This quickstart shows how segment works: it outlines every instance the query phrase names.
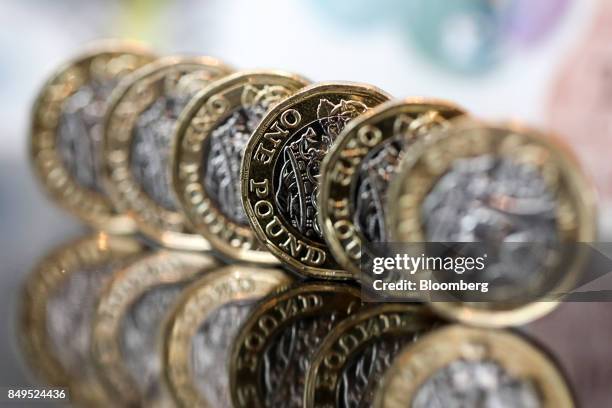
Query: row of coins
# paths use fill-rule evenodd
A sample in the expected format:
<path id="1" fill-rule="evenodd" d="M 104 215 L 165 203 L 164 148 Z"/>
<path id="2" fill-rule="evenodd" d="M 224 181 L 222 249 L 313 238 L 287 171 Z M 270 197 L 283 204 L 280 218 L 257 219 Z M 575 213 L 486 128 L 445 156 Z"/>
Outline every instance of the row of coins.
<path id="1" fill-rule="evenodd" d="M 363 304 L 359 289 L 351 284 L 326 281 L 295 281 L 281 269 L 242 264 L 222 265 L 212 256 L 199 253 L 149 249 L 133 238 L 96 233 L 60 247 L 43 259 L 28 279 L 22 306 L 21 331 L 23 348 L 28 361 L 50 385 L 68 387 L 71 401 L 79 406 L 112 407 L 364 407 L 573 407 L 573 400 L 567 384 L 552 361 L 539 348 L 515 332 L 448 324 L 435 316 L 425 304 Z"/>
<path id="2" fill-rule="evenodd" d="M 160 246 L 186 250 L 213 250 L 226 259 L 269 265 L 279 264 L 308 278 L 364 281 L 360 265 L 375 252 L 371 245 L 382 242 L 486 242 L 500 261 L 493 268 L 507 280 L 522 283 L 524 292 L 534 286 L 546 287 L 522 305 L 480 307 L 442 302 L 435 304 L 443 315 L 473 324 L 503 326 L 520 324 L 546 314 L 554 304 L 537 302 L 551 292 L 568 292 L 585 261 L 576 243 L 595 241 L 595 208 L 594 192 L 571 153 L 547 135 L 515 125 L 495 125 L 479 122 L 453 103 L 419 98 L 392 101 L 388 94 L 370 85 L 340 82 L 311 84 L 301 76 L 275 71 L 234 71 L 219 61 L 208 57 L 156 57 L 134 44 L 114 43 L 92 51 L 64 66 L 44 87 L 34 107 L 31 141 L 33 164 L 50 195 L 95 228 L 114 233 L 139 231 Z M 554 283 L 532 270 L 543 267 L 562 269 Z M 541 251 L 529 257 L 519 253 L 532 250 L 537 242 Z M 507 242 L 524 244 L 522 248 L 503 248 Z"/>
<path id="3" fill-rule="evenodd" d="M 438 406 L 470 405 L 483 396 L 514 406 L 567 406 L 572 404 L 565 383 L 542 353 L 511 333 L 457 327 L 445 328 L 437 316 L 484 326 L 510 326 L 529 321 L 550 311 L 556 302 L 497 303 L 434 302 L 430 305 L 363 305 L 352 282 L 365 279 L 359 266 L 379 242 L 503 242 L 541 243 L 548 257 L 543 261 L 566 267 L 552 290 L 566 289 L 576 278 L 584 259 L 571 244 L 594 241 L 594 195 L 571 154 L 542 133 L 512 125 L 493 125 L 479 122 L 451 103 L 420 98 L 397 100 L 371 85 L 338 82 L 312 84 L 296 75 L 274 71 L 234 71 L 213 58 L 157 57 L 137 45 L 112 42 L 67 64 L 44 87 L 34 107 L 31 141 L 33 164 L 51 196 L 89 224 L 106 232 L 71 246 L 42 263 L 27 285 L 23 316 L 26 351 L 52 384 L 70 384 L 76 399 L 95 401 L 108 389 L 122 401 L 167 404 L 172 400 L 186 406 L 225 406 L 231 400 L 237 406 L 355 406 L 355 402 L 431 406 L 439 396 Z M 106 234 L 140 232 L 158 247 L 195 251 L 190 254 L 164 251 L 144 254 L 141 242 Z M 520 252 L 497 252 L 501 267 L 519 260 L 512 272 L 534 261 Z M 200 251 L 211 250 L 220 259 L 261 265 L 219 267 L 217 262 Z M 320 283 L 295 283 L 278 269 L 278 265 Z M 536 279 L 526 270 L 519 275 L 503 277 L 528 287 Z M 509 361 L 507 348 L 517 349 Z M 384 371 L 387 379 L 377 387 Z"/>

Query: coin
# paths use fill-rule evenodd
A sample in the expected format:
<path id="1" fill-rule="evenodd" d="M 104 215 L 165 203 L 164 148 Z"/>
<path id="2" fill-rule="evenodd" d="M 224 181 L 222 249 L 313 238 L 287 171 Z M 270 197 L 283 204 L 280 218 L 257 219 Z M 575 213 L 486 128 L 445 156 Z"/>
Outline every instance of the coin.
<path id="1" fill-rule="evenodd" d="M 194 95 L 212 81 L 228 74 L 230 69 L 217 60 L 209 57 L 167 57 L 151 63 L 127 77 L 113 93 L 105 121 L 105 141 L 104 145 L 105 173 L 108 190 L 117 207 L 129 212 L 141 232 L 166 247 L 196 250 L 209 249 L 208 241 L 192 231 L 181 212 L 170 181 L 171 142 L 178 117 Z"/>
<path id="2" fill-rule="evenodd" d="M 72 401 L 95 406 L 110 406 L 110 395 L 97 373 L 90 352 L 92 322 L 95 311 L 95 305 L 102 288 L 117 270 L 142 256 L 144 248 L 131 238 L 111 236 L 100 232 L 59 247 L 41 261 L 27 279 L 22 297 L 20 325 L 20 343 L 26 358 L 33 370 L 51 386 L 67 387 Z"/>
<path id="3" fill-rule="evenodd" d="M 304 394 L 304 407 L 370 407 L 373 402 L 374 392 L 379 380 L 403 346 L 418 340 L 425 333 L 440 324 L 434 315 L 421 305 L 394 304 L 383 304 L 362 309 L 338 324 L 323 340 L 314 356 L 306 377 L 306 390 Z"/>
<path id="4" fill-rule="evenodd" d="M 140 45 L 132 42 L 103 42 L 63 65 L 43 86 L 33 106 L 30 134 L 30 154 L 35 174 L 52 200 L 95 228 L 117 233 L 133 232 L 135 226 L 132 220 L 114 207 L 102 182 L 102 122 L 111 92 L 122 78 L 153 59 L 152 54 Z"/>
<path id="5" fill-rule="evenodd" d="M 241 170 L 241 191 L 243 204 L 250 223 L 260 241 L 287 266 L 300 274 L 321 278 L 344 278 L 346 274 L 342 272 L 330 253 L 317 220 L 317 205 L 319 170 L 323 158 L 348 122 L 369 109 L 389 99 L 384 92 L 368 85 L 348 83 L 321 83 L 307 87 L 275 106 L 264 118 L 247 144 Z"/>
<path id="6" fill-rule="evenodd" d="M 358 289 L 344 284 L 322 283 L 302 283 L 270 296 L 258 304 L 242 327 L 234 342 L 230 360 L 230 386 L 232 393 L 232 400 L 235 407 L 301 407 L 304 399 L 305 376 L 315 351 L 325 335 L 341 321 L 361 307 L 360 293 Z"/>
<path id="7" fill-rule="evenodd" d="M 586 261 L 586 251 L 579 243 L 593 242 L 596 236 L 595 225 L 596 211 L 593 191 L 571 154 L 548 135 L 517 125 L 488 125 L 465 120 L 450 126 L 447 130 L 415 149 L 405 158 L 398 176 L 391 184 L 389 196 L 388 227 L 394 240 L 407 243 L 440 242 L 482 242 L 488 256 L 486 268 L 471 275 L 471 281 L 495 282 L 494 300 L 479 302 L 432 302 L 432 307 L 447 317 L 471 324 L 491 326 L 518 325 L 542 316 L 557 305 L 557 299 L 541 302 L 550 293 L 562 294 L 573 288 Z"/>
<path id="8" fill-rule="evenodd" d="M 517 335 L 503 331 L 470 328 L 456 325 L 438 329 L 411 345 L 406 346 L 399 354 L 386 374 L 375 396 L 375 408 L 412 407 L 416 408 L 490 406 L 502 407 L 549 408 L 574 407 L 573 399 L 564 378 L 546 354 Z"/>
<path id="9" fill-rule="evenodd" d="M 389 241 L 385 223 L 388 185 L 394 176 L 405 153 L 417 139 L 425 138 L 435 129 L 447 127 L 450 119 L 464 114 L 462 109 L 447 102 L 423 99 L 407 99 L 399 101 L 390 101 L 376 107 L 350 123 L 325 157 L 321 169 L 318 218 L 323 234 L 333 256 L 345 271 L 345 277 L 355 277 L 359 275 L 362 252 L 371 253 L 368 243 Z"/>
<path id="10" fill-rule="evenodd" d="M 173 178 L 177 196 L 184 212 L 197 232 L 207 238 L 213 248 L 226 256 L 235 259 L 261 263 L 277 263 L 276 258 L 261 247 L 248 224 L 240 196 L 240 165 L 247 140 L 269 108 L 308 83 L 305 79 L 295 75 L 274 71 L 247 71 L 240 72 L 218 81 L 197 95 L 181 117 L 174 141 Z"/>
<path id="11" fill-rule="evenodd" d="M 259 268 L 254 266 L 231 265 L 210 273 L 193 284 L 181 297 L 168 323 L 164 348 L 164 367 L 168 382 L 176 402 L 181 406 L 190 407 L 231 407 L 227 369 L 231 342 L 249 312 L 257 301 L 277 288 L 290 282 L 290 278 L 280 270 Z"/>
<path id="12" fill-rule="evenodd" d="M 159 251 L 133 263 L 115 274 L 111 282 L 100 295 L 93 326 L 93 355 L 101 376 L 112 390 L 115 400 L 129 406 L 168 406 L 172 404 L 172 399 L 163 381 L 162 364 L 162 357 L 159 351 L 163 324 L 168 312 L 186 287 L 205 272 L 218 266 L 218 262 L 209 256 L 200 254 Z"/>

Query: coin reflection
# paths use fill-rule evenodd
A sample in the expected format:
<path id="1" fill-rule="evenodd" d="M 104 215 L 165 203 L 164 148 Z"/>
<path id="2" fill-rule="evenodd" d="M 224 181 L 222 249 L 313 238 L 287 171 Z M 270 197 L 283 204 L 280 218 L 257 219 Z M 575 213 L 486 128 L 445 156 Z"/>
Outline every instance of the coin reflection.
<path id="1" fill-rule="evenodd" d="M 92 351 L 102 377 L 113 390 L 117 398 L 128 404 L 134 405 L 140 403 L 146 406 L 172 406 L 172 401 L 162 380 L 162 362 L 159 350 L 163 324 L 178 297 L 187 286 L 200 276 L 218 265 L 217 261 L 207 255 L 162 251 L 151 254 L 119 271 L 101 297 L 96 313 Z"/>
<path id="2" fill-rule="evenodd" d="M 348 285 L 329 283 L 300 283 L 271 295 L 258 304 L 241 329 L 235 341 L 230 361 L 230 378 L 233 402 L 236 407 L 303 407 L 305 377 L 315 353 L 325 336 L 342 321 L 361 307 L 359 292 L 356 288 Z"/>
<path id="3" fill-rule="evenodd" d="M 91 329 L 96 303 L 103 287 L 108 283 L 116 271 L 137 259 L 144 251 L 143 246 L 133 239 L 100 233 L 88 236 L 60 247 L 42 260 L 27 279 L 22 301 L 20 327 L 21 344 L 26 358 L 32 368 L 50 385 L 69 388 L 71 400 L 87 405 L 102 406 L 108 401 L 108 393 L 100 381 L 92 361 L 90 352 L 91 340 Z"/>
<path id="4" fill-rule="evenodd" d="M 568 385 L 556 366 L 544 352 L 518 335 L 507 331 L 479 329 L 456 325 L 451 325 L 434 331 L 402 349 L 383 378 L 376 392 L 374 406 L 378 408 L 405 407 L 464 407 L 481 406 L 538 408 L 543 407 L 575 407 Z"/>
<path id="5" fill-rule="evenodd" d="M 312 362 L 306 376 L 306 389 L 304 395 L 304 407 L 330 406 L 339 407 L 367 407 L 372 406 L 375 391 L 380 379 L 392 363 L 397 354 L 408 344 L 414 343 L 430 330 L 442 324 L 425 305 L 398 304 L 381 304 L 363 308 L 337 325 L 322 339 L 321 344 L 312 358 Z"/>
<path id="6" fill-rule="evenodd" d="M 179 406 L 222 407 L 231 407 L 230 393 L 228 381 L 229 350 L 235 335 L 255 303 L 278 287 L 290 283 L 290 278 L 280 270 L 259 268 L 253 266 L 231 265 L 210 273 L 190 286 L 181 297 L 167 326 L 164 349 L 164 361 L 166 374 L 170 388 Z"/>

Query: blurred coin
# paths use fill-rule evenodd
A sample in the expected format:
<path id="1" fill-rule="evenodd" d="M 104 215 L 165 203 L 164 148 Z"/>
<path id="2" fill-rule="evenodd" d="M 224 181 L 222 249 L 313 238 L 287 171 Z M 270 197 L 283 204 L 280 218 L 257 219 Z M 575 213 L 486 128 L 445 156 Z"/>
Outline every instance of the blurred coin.
<path id="1" fill-rule="evenodd" d="M 432 332 L 413 344 L 405 347 L 399 354 L 386 374 L 375 395 L 375 408 L 411 407 L 420 408 L 472 407 L 481 406 L 506 408 L 562 408 L 574 406 L 572 396 L 563 376 L 543 352 L 518 336 L 509 332 L 471 328 L 460 326 L 449 326 Z"/>
<path id="2" fill-rule="evenodd" d="M 501 126 L 482 124 L 465 120 L 453 124 L 445 131 L 416 147 L 406 156 L 389 192 L 388 226 L 392 239 L 406 243 L 454 243 L 479 242 L 480 250 L 487 255 L 486 266 L 480 271 L 474 270 L 468 277 L 471 282 L 487 282 L 490 287 L 486 301 L 433 301 L 432 307 L 449 318 L 472 324 L 491 326 L 517 325 L 541 317 L 557 305 L 559 296 L 574 288 L 585 262 L 586 252 L 581 244 L 593 242 L 596 236 L 595 225 L 596 212 L 593 192 L 571 153 L 547 135 L 515 125 Z M 547 298 L 547 294 L 555 294 L 554 298 Z"/>
<path id="3" fill-rule="evenodd" d="M 35 102 L 32 113 L 30 137 L 30 152 L 35 173 L 52 199 L 84 221 L 99 229 L 119 233 L 131 232 L 135 228 L 133 221 L 114 207 L 102 182 L 102 142 L 103 136 L 102 123 L 111 93 L 121 78 L 152 60 L 152 54 L 140 45 L 129 42 L 103 42 L 62 66 L 44 85 Z"/>
<path id="4" fill-rule="evenodd" d="M 328 283 L 302 283 L 274 294 L 258 304 L 241 328 L 234 342 L 230 360 L 230 383 L 234 407 L 302 407 L 304 399 L 305 377 L 313 356 L 324 337 L 340 322 L 361 307 L 360 293 L 358 289 L 347 285 Z"/>
<path id="5" fill-rule="evenodd" d="M 216 82 L 196 96 L 179 120 L 180 124 L 175 137 L 175 150 L 173 165 L 173 176 L 176 193 L 184 212 L 197 232 L 207 238 L 213 248 L 232 258 L 251 262 L 274 263 L 278 260 L 260 246 L 248 223 L 240 196 L 240 165 L 247 141 L 269 108 L 307 84 L 306 80 L 295 75 L 273 71 L 248 71 L 237 73 Z"/>
<path id="6" fill-rule="evenodd" d="M 90 352 L 92 327 L 96 303 L 104 285 L 112 279 L 113 273 L 143 256 L 143 248 L 138 242 L 126 237 L 114 237 L 101 232 L 76 241 L 59 248 L 43 259 L 28 278 L 22 300 L 20 338 L 24 354 L 30 365 L 50 386 L 69 387 L 71 401 L 88 406 L 109 406 L 112 397 L 97 374 Z"/>
<path id="7" fill-rule="evenodd" d="M 373 86 L 351 83 L 321 83 L 307 87 L 275 106 L 264 118 L 248 142 L 242 165 L 241 176 L 242 200 L 250 223 L 261 242 L 288 267 L 304 275 L 321 278 L 347 278 L 333 258 L 324 240 L 317 218 L 318 207 L 317 202 L 320 167 L 322 160 L 348 122 L 373 107 L 389 99 L 387 94 Z"/>
<path id="8" fill-rule="evenodd" d="M 461 108 L 446 102 L 422 99 L 407 99 L 407 100 L 387 102 L 362 115 L 349 124 L 323 160 L 320 185 L 318 221 L 331 253 L 345 271 L 337 274 L 344 274 L 348 277 L 355 277 L 360 273 L 362 253 L 371 253 L 368 243 L 389 241 L 385 223 L 385 212 L 387 205 L 387 192 L 389 184 L 394 176 L 405 153 L 418 139 L 425 138 L 434 130 L 448 127 L 449 120 L 464 113 Z"/>
<path id="9" fill-rule="evenodd" d="M 217 60 L 209 57 L 166 57 L 153 62 L 125 78 L 113 93 L 105 122 L 105 136 L 104 153 L 107 188 L 117 207 L 129 212 L 142 232 L 162 245 L 173 248 L 197 250 L 209 248 L 208 242 L 190 229 L 180 209 L 171 185 L 170 174 L 171 143 L 178 117 L 193 96 L 212 81 L 228 74 L 230 69 Z"/>
<path id="10" fill-rule="evenodd" d="M 306 378 L 306 390 L 304 396 L 304 407 L 370 407 L 373 402 L 374 392 L 382 376 L 402 347 L 419 339 L 423 334 L 439 324 L 437 318 L 422 305 L 386 304 L 373 306 L 363 309 L 341 322 L 325 337 L 314 356 Z"/>
<path id="11" fill-rule="evenodd" d="M 101 295 L 97 308 L 93 329 L 93 355 L 102 377 L 113 391 L 113 395 L 116 400 L 131 406 L 163 407 L 172 406 L 172 399 L 163 381 L 161 346 L 160 340 L 163 324 L 175 302 L 186 287 L 205 272 L 217 267 L 218 263 L 211 256 L 189 253 L 160 251 L 130 265 L 115 274 L 110 284 Z"/>
<path id="12" fill-rule="evenodd" d="M 230 391 L 228 381 L 229 352 L 232 341 L 246 317 L 256 302 L 277 288 L 290 282 L 289 276 L 277 269 L 267 269 L 244 265 L 232 265 L 213 271 L 190 286 L 181 297 L 167 326 L 164 349 L 164 369 L 171 390 L 178 405 L 188 407 L 205 407 L 218 408 L 231 407 Z"/>

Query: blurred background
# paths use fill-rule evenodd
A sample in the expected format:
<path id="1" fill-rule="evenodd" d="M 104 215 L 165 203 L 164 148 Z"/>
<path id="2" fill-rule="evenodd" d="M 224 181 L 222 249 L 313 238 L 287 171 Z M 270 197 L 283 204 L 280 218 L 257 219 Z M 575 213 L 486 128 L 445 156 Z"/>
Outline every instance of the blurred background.
<path id="1" fill-rule="evenodd" d="M 19 358 L 14 329 L 17 301 L 24 276 L 47 251 L 83 231 L 79 223 L 45 199 L 30 171 L 27 153 L 27 137 L 30 107 L 40 86 L 56 67 L 92 40 L 111 37 L 132 38 L 145 41 L 161 53 L 205 54 L 220 58 L 238 68 L 277 68 L 302 74 L 315 81 L 339 79 L 372 83 L 398 97 L 425 96 L 454 100 L 477 116 L 491 120 L 520 120 L 538 127 L 554 130 L 570 143 L 597 184 L 600 191 L 602 240 L 612 236 L 610 220 L 612 167 L 608 160 L 612 130 L 612 0 L 382 0 L 376 1 L 354 0 L 228 0 L 1 0 L 0 9 L 0 133 L 3 142 L 0 151 L 0 309 L 4 316 L 0 330 L 0 387 L 33 384 Z M 612 363 L 608 343 L 612 333 L 607 305 L 590 304 L 570 305 L 528 329 L 557 353 L 576 382 L 604 387 L 595 391 L 582 388 L 577 392 L 597 406 L 608 397 Z M 590 315 L 590 326 L 579 316 Z M 569 313 L 559 313 L 565 308 L 573 308 Z"/>

